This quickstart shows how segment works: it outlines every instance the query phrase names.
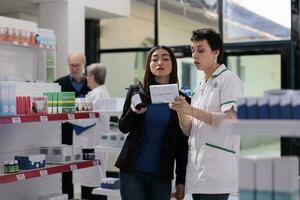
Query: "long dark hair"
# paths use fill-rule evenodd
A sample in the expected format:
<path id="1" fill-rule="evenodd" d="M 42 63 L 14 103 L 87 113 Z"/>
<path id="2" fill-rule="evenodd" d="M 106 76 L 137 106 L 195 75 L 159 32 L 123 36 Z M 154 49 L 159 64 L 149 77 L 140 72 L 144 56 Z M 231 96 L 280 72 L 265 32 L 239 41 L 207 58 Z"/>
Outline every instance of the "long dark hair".
<path id="1" fill-rule="evenodd" d="M 155 46 L 147 53 L 147 57 L 145 70 L 144 79 L 142 84 L 144 92 L 148 95 L 150 94 L 149 90 L 149 86 L 154 83 L 154 76 L 151 71 L 150 68 L 150 64 L 152 55 L 156 50 L 161 49 L 167 50 L 169 54 L 171 59 L 172 66 L 172 70 L 170 75 L 169 84 L 179 83 L 178 82 L 177 67 L 177 63 L 176 58 L 174 53 L 169 47 L 163 46 Z"/>

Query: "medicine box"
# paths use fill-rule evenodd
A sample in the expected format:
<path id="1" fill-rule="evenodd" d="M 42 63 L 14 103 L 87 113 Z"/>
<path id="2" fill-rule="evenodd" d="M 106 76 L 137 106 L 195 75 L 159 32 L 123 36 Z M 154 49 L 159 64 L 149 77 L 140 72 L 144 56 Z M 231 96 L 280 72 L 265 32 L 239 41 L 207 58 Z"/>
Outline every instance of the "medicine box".
<path id="1" fill-rule="evenodd" d="M 51 146 L 51 162 L 54 163 L 60 164 L 65 163 L 72 162 L 73 160 L 73 147 L 70 145 L 58 145 L 54 146 Z"/>
<path id="2" fill-rule="evenodd" d="M 33 96 L 35 97 L 30 97 L 30 113 L 35 114 L 43 114 L 48 113 L 48 97 L 44 96 Z"/>
<path id="3" fill-rule="evenodd" d="M 82 160 L 82 147 L 73 147 L 74 152 L 73 154 L 74 158 L 73 156 L 73 161 L 78 161 Z"/>
<path id="4" fill-rule="evenodd" d="M 71 113 L 75 111 L 75 92 L 59 92 L 58 95 L 58 113 Z"/>
<path id="5" fill-rule="evenodd" d="M 24 169 L 28 170 L 29 169 L 33 169 L 45 167 L 45 155 L 43 154 L 31 154 L 27 155 L 17 155 L 16 154 L 15 159 L 18 160 L 19 166 L 20 169 Z"/>
<path id="6" fill-rule="evenodd" d="M 43 154 L 45 155 L 45 162 L 47 163 L 51 163 L 51 162 L 50 147 L 40 147 L 39 151 L 41 151 L 38 153 Z"/>
<path id="7" fill-rule="evenodd" d="M 120 182 L 119 178 L 103 178 L 101 181 L 101 188 L 108 189 L 119 189 L 120 187 Z"/>

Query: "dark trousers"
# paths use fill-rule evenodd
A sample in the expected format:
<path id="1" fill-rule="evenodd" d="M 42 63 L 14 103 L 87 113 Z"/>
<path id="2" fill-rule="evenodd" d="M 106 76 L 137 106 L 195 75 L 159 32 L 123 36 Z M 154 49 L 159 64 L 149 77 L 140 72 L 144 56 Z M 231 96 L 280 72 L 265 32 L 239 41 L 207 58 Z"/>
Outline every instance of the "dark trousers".
<path id="1" fill-rule="evenodd" d="M 229 194 L 192 194 L 193 200 L 228 200 Z"/>
<path id="2" fill-rule="evenodd" d="M 95 188 L 91 187 L 81 186 L 81 197 L 82 199 L 93 200 L 107 200 L 107 197 L 102 195 L 93 195 L 92 192 L 92 190 Z"/>
<path id="3" fill-rule="evenodd" d="M 62 173 L 62 192 L 66 194 L 68 194 L 69 199 L 73 199 L 74 197 L 74 193 L 72 172 L 70 171 L 71 172 L 66 172 Z M 62 144 L 66 144 L 71 145 L 73 144 L 73 126 L 69 123 L 62 123 Z"/>
<path id="4" fill-rule="evenodd" d="M 161 180 L 160 176 L 156 174 L 152 174 L 143 172 L 135 171 L 129 173 L 121 171 L 120 174 L 120 188 L 122 200 L 170 200 L 171 192 L 171 181 L 163 180 Z"/>

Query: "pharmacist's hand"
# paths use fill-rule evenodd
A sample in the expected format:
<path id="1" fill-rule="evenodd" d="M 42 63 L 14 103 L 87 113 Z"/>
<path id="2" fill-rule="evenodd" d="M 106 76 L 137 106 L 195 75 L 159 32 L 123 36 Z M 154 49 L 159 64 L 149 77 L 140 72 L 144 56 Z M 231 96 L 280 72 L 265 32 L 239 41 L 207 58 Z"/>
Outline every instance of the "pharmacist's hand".
<path id="1" fill-rule="evenodd" d="M 175 196 L 176 200 L 183 200 L 185 195 L 185 186 L 181 184 L 177 184 L 179 185 L 176 185 L 176 191 Z"/>
<path id="2" fill-rule="evenodd" d="M 178 112 L 185 114 L 190 114 L 192 109 L 192 108 L 187 102 L 185 99 L 185 97 L 180 95 L 181 96 L 176 97 L 175 101 L 174 102 L 170 102 L 169 105 L 170 108 Z"/>
<path id="3" fill-rule="evenodd" d="M 146 112 L 147 108 L 142 108 L 139 110 L 138 111 L 132 103 L 131 105 L 131 110 L 137 114 L 142 114 Z"/>

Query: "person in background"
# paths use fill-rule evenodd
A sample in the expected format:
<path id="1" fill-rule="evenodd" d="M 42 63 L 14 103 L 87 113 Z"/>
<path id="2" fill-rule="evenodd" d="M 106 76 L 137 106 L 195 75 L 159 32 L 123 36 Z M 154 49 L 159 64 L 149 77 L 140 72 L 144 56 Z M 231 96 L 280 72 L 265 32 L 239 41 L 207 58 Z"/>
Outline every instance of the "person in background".
<path id="1" fill-rule="evenodd" d="M 136 85 L 131 85 L 128 91 L 119 123 L 119 130 L 124 133 L 129 133 L 118 158 L 115 165 L 120 169 L 120 189 L 122 200 L 170 200 L 172 185 L 172 180 L 174 176 L 174 164 L 176 160 L 175 180 L 176 190 L 176 199 L 183 199 L 185 194 L 184 189 L 188 147 L 187 138 L 183 133 L 180 127 L 177 114 L 169 108 L 168 104 L 151 104 L 149 85 L 170 84 L 178 84 L 177 69 L 177 62 L 174 53 L 170 48 L 163 46 L 157 46 L 148 51 L 145 73 L 143 82 Z M 146 107 L 137 109 L 132 102 L 132 96 L 138 92 L 142 100 Z"/>
<path id="2" fill-rule="evenodd" d="M 243 96 L 243 86 L 241 81 L 236 74 L 227 69 L 225 65 L 221 63 L 223 52 L 223 44 L 221 36 L 213 30 L 204 28 L 192 31 L 191 46 L 193 60 L 195 65 L 198 70 L 204 71 L 205 76 L 196 90 L 196 94 L 193 96 L 191 105 L 187 102 L 183 96 L 176 97 L 176 101 L 170 103 L 170 107 L 178 112 L 180 124 L 184 133 L 189 136 L 189 149 L 186 182 L 186 193 L 191 193 L 194 200 L 227 200 L 230 193 L 238 192 L 238 179 L 237 158 L 240 146 L 240 136 L 216 134 L 215 128 L 225 119 L 236 119 L 237 103 L 237 99 Z"/>
<path id="3" fill-rule="evenodd" d="M 111 98 L 107 90 L 105 85 L 106 73 L 107 72 L 105 66 L 101 63 L 95 63 L 87 66 L 86 71 L 86 78 L 88 87 L 92 90 L 86 95 L 86 100 L 93 103 L 93 110 L 100 110 L 101 106 L 101 99 Z M 79 170 L 78 172 L 74 172 L 74 183 L 81 185 L 81 191 L 82 199 L 86 199 L 93 200 L 95 199 L 100 200 L 104 200 L 107 198 L 105 196 L 95 195 L 91 194 L 93 189 L 100 186 L 101 179 L 105 177 L 105 168 L 104 170 L 105 162 L 105 155 L 101 155 L 101 165 L 85 169 Z M 96 123 L 94 127 L 88 129 L 80 134 L 74 134 L 74 148 L 79 147 L 91 149 L 95 146 L 100 144 L 100 137 L 101 133 L 107 133 L 109 130 L 109 121 L 107 117 L 102 115 Z"/>
<path id="4" fill-rule="evenodd" d="M 76 98 L 80 97 L 84 97 L 90 90 L 87 85 L 86 79 L 84 75 L 85 61 L 86 60 L 84 55 L 78 52 L 75 52 L 68 55 L 68 62 L 70 74 L 63 77 L 55 81 L 57 83 L 61 86 L 61 92 L 75 92 L 75 96 Z M 72 172 L 63 172 L 62 175 L 62 192 L 68 194 L 70 199 L 72 199 L 74 195 L 73 183 L 72 178 Z M 62 123 L 62 144 L 72 145 L 73 139 L 73 128 L 72 124 L 68 123 Z"/>

